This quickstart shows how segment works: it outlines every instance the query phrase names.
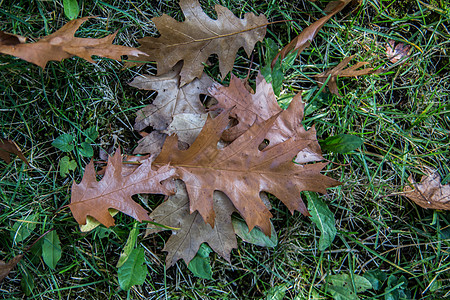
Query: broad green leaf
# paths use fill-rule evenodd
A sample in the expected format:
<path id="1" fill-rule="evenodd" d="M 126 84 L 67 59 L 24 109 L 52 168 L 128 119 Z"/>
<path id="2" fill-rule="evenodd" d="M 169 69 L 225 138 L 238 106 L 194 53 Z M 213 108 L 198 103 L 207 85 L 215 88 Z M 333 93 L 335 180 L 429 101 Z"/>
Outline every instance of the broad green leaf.
<path id="1" fill-rule="evenodd" d="M 125 263 L 129 256 L 132 251 L 135 247 L 138 233 L 137 222 L 135 222 L 133 228 L 130 232 L 127 241 L 121 254 L 120 255 L 119 260 L 117 264 L 118 269 L 119 268 Z"/>
<path id="2" fill-rule="evenodd" d="M 77 164 L 75 160 L 69 160 L 71 159 L 67 156 L 63 156 L 59 162 L 59 168 L 60 174 L 62 177 L 66 177 L 69 173 L 69 171 L 73 171 L 77 168 Z"/>
<path id="3" fill-rule="evenodd" d="M 90 143 L 94 143 L 95 139 L 97 139 L 97 138 L 99 134 L 95 127 L 90 127 L 84 131 L 84 133 L 86 136 L 85 142 Z"/>
<path id="4" fill-rule="evenodd" d="M 329 152 L 342 153 L 347 153 L 356 149 L 363 145 L 363 140 L 359 137 L 354 135 L 344 134 L 337 134 L 339 135 L 331 136 L 324 140 L 319 142 L 322 149 Z"/>
<path id="5" fill-rule="evenodd" d="M 56 268 L 56 263 L 60 260 L 62 249 L 61 251 L 60 241 L 58 236 L 56 230 L 54 230 L 45 235 L 43 244 L 42 245 L 42 254 L 44 262 L 53 270 Z"/>
<path id="6" fill-rule="evenodd" d="M 64 13 L 66 17 L 70 20 L 72 20 L 76 19 L 79 13 L 79 6 L 77 0 L 63 0 Z"/>
<path id="7" fill-rule="evenodd" d="M 64 152 L 69 152 L 73 150 L 74 148 L 73 142 L 74 140 L 74 136 L 70 134 L 63 134 L 58 137 L 52 142 L 52 146 L 53 146 Z"/>
<path id="8" fill-rule="evenodd" d="M 101 223 L 99 222 L 94 218 L 90 216 L 87 216 L 86 219 L 86 224 L 84 225 L 80 225 L 80 231 L 83 232 L 88 232 L 94 229 L 100 225 Z M 115 209 L 111 208 L 108 209 L 108 210 L 111 216 L 114 217 L 119 211 Z"/>
<path id="9" fill-rule="evenodd" d="M 274 247 L 278 244 L 277 234 L 271 222 L 271 237 L 266 236 L 259 228 L 255 227 L 250 232 L 246 222 L 236 218 L 232 218 L 232 222 L 235 233 L 243 240 L 246 242 L 265 247 Z"/>
<path id="10" fill-rule="evenodd" d="M 308 209 L 311 215 L 311 221 L 316 224 L 316 225 L 321 232 L 321 235 L 319 241 L 319 250 L 322 251 L 328 248 L 332 243 L 336 235 L 337 231 L 335 225 L 335 221 L 333 213 L 331 212 L 326 203 L 319 198 L 316 193 L 306 191 L 302 193 L 306 196 L 308 203 Z"/>
<path id="11" fill-rule="evenodd" d="M 287 288 L 286 284 L 282 284 L 271 288 L 268 292 L 266 296 L 266 300 L 283 300 L 287 290 Z"/>
<path id="12" fill-rule="evenodd" d="M 30 236 L 30 235 L 37 225 L 36 222 L 38 218 L 38 214 L 31 214 L 27 216 L 22 220 L 17 220 L 14 224 L 12 228 L 12 236 L 15 243 L 19 243 L 23 241 Z"/>
<path id="13" fill-rule="evenodd" d="M 195 257 L 190 261 L 188 265 L 188 269 L 196 276 L 205 279 L 212 279 L 212 271 L 210 263 L 209 255 L 212 250 L 206 243 L 202 243 Z"/>
<path id="14" fill-rule="evenodd" d="M 86 142 L 82 142 L 81 145 L 80 149 L 79 147 L 78 150 L 79 154 L 85 157 L 91 157 L 95 154 L 94 153 L 92 146 L 88 143 Z"/>
<path id="15" fill-rule="evenodd" d="M 332 296 L 336 300 L 357 300 L 359 299 L 356 293 L 360 293 L 372 288 L 371 284 L 365 277 L 354 274 L 342 274 L 340 275 L 331 275 L 327 277 L 328 286 L 328 290 Z"/>
<path id="16" fill-rule="evenodd" d="M 128 258 L 122 266 L 118 270 L 118 279 L 120 287 L 124 290 L 129 290 L 132 286 L 137 285 L 142 285 L 144 282 L 148 272 L 147 267 L 145 263 L 145 253 L 143 248 L 134 248 L 131 252 Z"/>
<path id="17" fill-rule="evenodd" d="M 372 285 L 373 289 L 377 291 L 380 289 L 387 277 L 386 273 L 381 271 L 382 270 L 369 270 L 363 274 L 364 277 L 369 280 L 369 281 Z"/>
<path id="18" fill-rule="evenodd" d="M 22 270 L 21 274 L 22 274 L 21 284 L 22 290 L 26 296 L 30 296 L 31 295 L 35 285 L 34 284 L 34 279 L 33 277 L 28 270 Z"/>

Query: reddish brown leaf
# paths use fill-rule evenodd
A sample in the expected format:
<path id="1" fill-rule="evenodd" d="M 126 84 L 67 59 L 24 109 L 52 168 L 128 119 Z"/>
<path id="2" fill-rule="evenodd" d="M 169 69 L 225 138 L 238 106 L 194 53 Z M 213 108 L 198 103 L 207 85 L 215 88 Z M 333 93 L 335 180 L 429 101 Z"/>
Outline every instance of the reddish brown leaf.
<path id="1" fill-rule="evenodd" d="M 23 254 L 19 255 L 18 255 L 13 258 L 6 263 L 2 260 L 0 260 L 0 282 L 10 273 L 12 269 L 16 267 L 16 266 L 23 257 Z"/>
<path id="2" fill-rule="evenodd" d="M 124 175 L 123 165 L 120 150 L 117 150 L 114 156 L 109 158 L 104 177 L 97 183 L 93 162 L 87 165 L 83 178 L 80 184 L 73 183 L 72 190 L 71 204 L 69 206 L 75 218 L 80 225 L 86 224 L 86 219 L 87 215 L 91 216 L 104 225 L 108 227 L 114 225 L 114 220 L 108 211 L 109 208 L 113 208 L 122 212 L 140 221 L 149 219 L 147 211 L 138 204 L 132 200 L 131 196 L 135 194 L 144 193 L 153 193 L 169 195 L 173 193 L 164 187 L 161 182 L 174 175 L 175 170 L 166 165 L 162 166 L 156 171 L 151 168 L 152 160 L 150 158 L 142 162 L 142 164 L 133 171 L 127 170 Z"/>
<path id="3" fill-rule="evenodd" d="M 405 186 L 403 195 L 407 197 L 423 208 L 432 209 L 450 210 L 450 184 L 445 185 L 441 185 L 441 180 L 438 171 L 428 175 L 423 176 L 420 183 L 416 183 L 411 175 L 408 179 L 412 186 Z"/>
<path id="4" fill-rule="evenodd" d="M 11 159 L 9 154 L 14 154 L 16 155 L 29 166 L 30 166 L 29 162 L 27 160 L 24 156 L 21 150 L 17 144 L 14 141 L 1 138 L 0 141 L 0 159 L 4 160 L 6 163 L 10 163 Z"/>
<path id="5" fill-rule="evenodd" d="M 179 4 L 185 16 L 185 22 L 178 22 L 174 19 L 166 15 L 152 19 L 161 35 L 159 38 L 145 37 L 139 40 L 142 46 L 138 48 L 148 54 L 148 57 L 137 57 L 142 61 L 157 61 L 158 74 L 168 73 L 172 67 L 180 61 L 185 61 L 180 74 L 181 75 L 180 86 L 190 82 L 196 78 L 202 76 L 204 65 L 211 54 L 217 54 L 219 58 L 219 66 L 222 77 L 226 76 L 232 69 L 238 49 L 243 46 L 249 57 L 256 42 L 261 41 L 265 37 L 267 20 L 264 15 L 256 16 L 252 13 L 246 13 L 243 19 L 238 18 L 228 9 L 220 5 L 216 5 L 217 20 L 209 18 L 203 11 L 197 0 L 181 0 Z"/>
<path id="6" fill-rule="evenodd" d="M 329 3 L 325 9 L 329 14 L 321 18 L 306 28 L 295 38 L 278 53 L 276 57 L 272 61 L 271 65 L 272 69 L 275 65 L 275 64 L 278 59 L 284 59 L 289 52 L 294 51 L 298 51 L 297 55 L 299 55 L 304 49 L 308 47 L 313 39 L 328 20 L 333 16 L 344 8 L 352 0 L 337 0 Z"/>
<path id="7" fill-rule="evenodd" d="M 410 45 L 406 45 L 403 43 L 397 43 L 397 45 L 395 45 L 395 41 L 393 40 L 389 40 L 388 44 L 386 46 L 386 54 L 388 58 L 392 63 L 396 63 L 397 62 L 403 58 L 409 56 L 411 51 L 411 47 Z"/>
<path id="8" fill-rule="evenodd" d="M 164 225 L 178 228 L 165 244 L 164 251 L 168 252 L 166 259 L 167 266 L 170 266 L 180 259 L 184 259 L 187 265 L 194 258 L 201 244 L 205 242 L 217 253 L 230 262 L 230 254 L 232 249 L 237 247 L 237 243 L 231 220 L 231 214 L 236 211 L 228 197 L 219 191 L 215 191 L 213 195 L 214 209 L 217 213 L 216 215 L 214 228 L 205 223 L 203 219 L 198 212 L 190 213 L 189 208 L 189 198 L 184 183 L 180 180 L 176 181 L 177 189 L 177 193 L 170 197 L 150 214 L 150 218 L 155 222 Z M 147 229 L 146 235 L 162 231 L 159 227 L 152 226 Z"/>
<path id="9" fill-rule="evenodd" d="M 19 44 L 16 40 L 12 40 L 12 44 L 0 44 L 0 53 L 12 55 L 20 58 L 44 68 L 48 61 L 58 61 L 75 56 L 80 57 L 90 62 L 94 63 L 94 59 L 90 58 L 94 55 L 119 60 L 122 55 L 145 55 L 144 53 L 134 48 L 116 45 L 111 45 L 117 33 L 117 32 L 101 39 L 85 38 L 81 38 L 73 37 L 80 25 L 91 17 L 86 17 L 73 20 L 64 25 L 61 29 L 50 35 L 40 38 L 36 43 L 24 43 L 23 39 Z"/>
<path id="10" fill-rule="evenodd" d="M 372 68 L 366 68 L 359 70 L 356 69 L 370 63 L 366 62 L 359 62 L 354 65 L 350 67 L 345 68 L 349 63 L 352 58 L 353 60 L 354 54 L 353 56 L 347 57 L 334 68 L 313 76 L 317 78 L 319 86 L 322 86 L 324 84 L 330 75 L 330 78 L 327 84 L 330 92 L 340 97 L 339 90 L 337 84 L 337 77 L 354 77 L 371 74 L 380 72 L 377 69 L 376 71 Z"/>
<path id="11" fill-rule="evenodd" d="M 295 209 L 306 215 L 310 215 L 300 197 L 300 191 L 307 190 L 325 193 L 327 188 L 341 183 L 320 174 L 326 163 L 321 163 L 302 165 L 293 164 L 292 160 L 299 151 L 308 147 L 311 141 L 292 138 L 261 151 L 257 149 L 276 120 L 277 115 L 263 122 L 257 122 L 238 138 L 225 148 L 218 149 L 217 144 L 228 123 L 229 109 L 214 119 L 209 117 L 202 131 L 188 150 L 178 150 L 177 136 L 169 136 L 166 140 L 160 155 L 155 159 L 155 164 L 162 165 L 169 164 L 175 168 L 178 176 L 185 182 L 190 201 L 190 212 L 198 211 L 207 223 L 214 225 L 215 215 L 213 204 L 213 192 L 217 190 L 225 193 L 248 224 L 250 230 L 255 226 L 259 226 L 265 234 L 270 235 L 271 229 L 270 222 L 271 214 L 264 204 L 259 195 L 261 191 L 271 193 L 283 202 L 293 214 Z"/>
<path id="12" fill-rule="evenodd" d="M 11 45 L 16 45 L 21 43 L 25 43 L 26 39 L 25 37 L 20 36 L 12 34 L 6 32 L 0 31 L 0 46 L 6 45 L 13 46 Z"/>

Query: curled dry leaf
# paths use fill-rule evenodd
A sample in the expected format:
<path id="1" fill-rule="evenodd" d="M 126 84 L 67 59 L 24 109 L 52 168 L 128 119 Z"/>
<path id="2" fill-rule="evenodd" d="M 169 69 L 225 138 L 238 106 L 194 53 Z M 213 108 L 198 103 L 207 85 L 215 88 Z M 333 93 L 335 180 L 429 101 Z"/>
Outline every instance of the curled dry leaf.
<path id="1" fill-rule="evenodd" d="M 309 46 L 311 42 L 320 30 L 329 19 L 344 8 L 352 0 L 339 0 L 330 2 L 324 10 L 329 13 L 315 22 L 306 28 L 295 38 L 278 53 L 272 61 L 271 65 L 272 69 L 275 65 L 278 59 L 283 60 L 287 55 L 289 53 L 293 51 L 298 51 L 297 56 L 305 49 Z"/>
<path id="2" fill-rule="evenodd" d="M 0 159 L 4 160 L 6 163 L 10 163 L 11 159 L 9 154 L 14 154 L 16 155 L 24 162 L 29 166 L 30 166 L 29 162 L 27 160 L 19 147 L 14 141 L 1 138 L 0 141 Z"/>
<path id="3" fill-rule="evenodd" d="M 388 58 L 392 63 L 396 63 L 397 62 L 403 58 L 409 56 L 411 51 L 411 47 L 410 45 L 406 45 L 403 43 L 397 43 L 395 46 L 395 41 L 393 40 L 389 40 L 388 44 L 386 46 L 386 54 Z"/>
<path id="4" fill-rule="evenodd" d="M 380 72 L 371 68 L 365 68 L 360 70 L 356 70 L 363 66 L 370 63 L 366 62 L 359 62 L 354 65 L 350 67 L 344 68 L 349 64 L 350 60 L 354 58 L 354 54 L 353 56 L 347 57 L 334 68 L 313 76 L 317 78 L 319 86 L 321 86 L 325 83 L 330 75 L 330 78 L 327 85 L 331 93 L 335 94 L 335 95 L 339 96 L 339 90 L 337 84 L 337 77 L 354 77 L 371 74 Z"/>
<path id="5" fill-rule="evenodd" d="M 424 208 L 433 209 L 450 210 L 450 184 L 444 185 L 441 184 L 441 180 L 438 171 L 428 175 L 424 175 L 421 180 L 420 183 L 416 183 L 411 175 L 408 179 L 412 186 L 405 186 L 403 195 L 415 202 L 418 205 Z"/>
<path id="6" fill-rule="evenodd" d="M 26 42 L 26 38 L 18 35 L 12 34 L 6 32 L 0 31 L 0 46 L 7 45 L 9 45 L 10 46 L 19 44 L 24 43 Z"/>
<path id="7" fill-rule="evenodd" d="M 112 34 L 104 38 L 97 39 L 89 38 L 78 38 L 73 36 L 83 22 L 93 17 L 85 17 L 79 19 L 73 20 L 64 25 L 63 27 L 51 35 L 40 38 L 37 42 L 31 43 L 25 43 L 24 39 L 16 36 L 17 39 L 12 38 L 10 34 L 7 38 L 4 32 L 0 37 L 6 38 L 6 44 L 0 42 L 0 53 L 12 55 L 20 58 L 44 68 L 48 61 L 58 61 L 75 56 L 80 57 L 90 62 L 94 63 L 92 56 L 94 55 L 120 60 L 122 55 L 144 55 L 146 54 L 134 48 L 116 45 L 111 45 L 117 33 Z"/>
<path id="8" fill-rule="evenodd" d="M 189 199 L 185 185 L 181 180 L 176 181 L 177 190 L 176 194 L 171 196 L 151 213 L 150 217 L 154 222 L 168 226 L 179 228 L 173 234 L 166 243 L 163 250 L 168 252 L 166 259 L 167 266 L 170 266 L 180 259 L 184 259 L 187 265 L 194 258 L 201 244 L 205 242 L 217 253 L 228 261 L 230 261 L 230 254 L 232 249 L 237 247 L 237 243 L 231 220 L 231 216 L 236 210 L 227 196 L 221 192 L 215 191 L 213 195 L 213 206 L 216 213 L 215 224 L 214 228 L 205 222 L 198 212 L 190 213 L 189 206 Z M 151 226 L 146 230 L 146 235 L 159 232 L 162 228 Z"/>
<path id="9" fill-rule="evenodd" d="M 4 279 L 19 262 L 23 257 L 23 254 L 19 254 L 21 255 L 18 255 L 13 258 L 6 263 L 2 260 L 0 260 L 0 282 Z"/>
<path id="10" fill-rule="evenodd" d="M 145 160 L 133 171 L 130 169 L 124 170 L 120 150 L 117 150 L 114 156 L 109 158 L 104 177 L 99 181 L 97 181 L 93 163 L 93 160 L 87 165 L 84 175 L 80 184 L 74 182 L 72 186 L 72 191 L 71 202 L 69 206 L 77 222 L 81 225 L 86 224 L 86 217 L 89 215 L 107 227 L 114 225 L 114 220 L 107 209 L 113 208 L 122 212 L 134 218 L 139 221 L 149 220 L 147 211 L 138 204 L 132 200 L 131 196 L 135 194 L 144 193 L 150 193 L 170 195 L 174 192 L 167 189 L 161 182 L 173 176 L 176 171 L 165 164 L 156 171 L 152 169 L 152 157 Z"/>
<path id="11" fill-rule="evenodd" d="M 238 18 L 228 9 L 220 5 L 216 5 L 217 20 L 212 19 L 205 14 L 197 0 L 181 0 L 179 4 L 185 17 L 185 22 L 179 22 L 167 15 L 152 19 L 161 35 L 159 38 L 145 37 L 138 41 L 142 46 L 138 48 L 149 55 L 147 57 L 137 57 L 142 61 L 156 61 L 159 75 L 166 73 L 179 61 L 185 61 L 180 74 L 181 76 L 180 87 L 202 76 L 204 65 L 211 54 L 217 54 L 219 58 L 219 66 L 222 77 L 226 76 L 231 70 L 234 64 L 236 54 L 239 48 L 243 47 L 249 57 L 256 42 L 261 41 L 265 37 L 267 20 L 264 15 L 257 16 L 252 13 L 246 13 L 243 19 Z"/>
<path id="12" fill-rule="evenodd" d="M 283 202 L 293 214 L 295 209 L 306 215 L 310 215 L 300 197 L 300 191 L 307 190 L 325 193 L 327 188 L 339 185 L 339 182 L 319 173 L 327 163 L 321 163 L 302 165 L 293 164 L 292 160 L 299 151 L 308 147 L 311 141 L 292 138 L 259 152 L 258 147 L 272 127 L 278 116 L 276 115 L 263 122 L 257 122 L 238 138 L 222 149 L 218 149 L 217 145 L 223 132 L 228 125 L 229 109 L 214 119 L 208 118 L 205 125 L 197 138 L 188 150 L 178 150 L 177 136 L 168 136 L 160 154 L 155 160 L 154 165 L 165 165 L 169 164 L 176 169 L 177 176 L 185 182 L 190 201 L 190 212 L 198 211 L 205 221 L 214 227 L 216 215 L 213 203 L 213 194 L 215 190 L 224 192 L 230 199 L 238 211 L 247 223 L 250 230 L 255 226 L 260 227 L 267 236 L 271 233 L 270 219 L 272 215 L 264 204 L 260 197 L 260 191 L 271 193 Z"/>

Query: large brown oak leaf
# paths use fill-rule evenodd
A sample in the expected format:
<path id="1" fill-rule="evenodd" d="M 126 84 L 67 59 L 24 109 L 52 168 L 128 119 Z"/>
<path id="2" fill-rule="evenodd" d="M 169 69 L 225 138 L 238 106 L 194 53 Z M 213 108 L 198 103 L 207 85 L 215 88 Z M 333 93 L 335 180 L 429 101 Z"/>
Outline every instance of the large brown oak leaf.
<path id="1" fill-rule="evenodd" d="M 165 245 L 163 250 L 168 252 L 166 259 L 167 266 L 170 266 L 180 259 L 184 259 L 187 265 L 194 258 L 201 244 L 205 242 L 217 253 L 230 262 L 230 254 L 232 249 L 237 247 L 237 243 L 236 238 L 231 220 L 231 216 L 236 210 L 228 197 L 221 192 L 215 191 L 213 195 L 214 208 L 217 213 L 216 215 L 214 228 L 205 222 L 198 212 L 190 213 L 189 208 L 189 199 L 185 185 L 181 180 L 176 181 L 177 190 L 176 194 L 171 196 L 151 213 L 150 217 L 154 222 L 168 226 L 175 227 L 179 227 L 179 229 L 175 230 Z M 158 232 L 162 229 L 153 226 L 147 229 L 146 235 Z"/>
<path id="2" fill-rule="evenodd" d="M 157 61 L 158 74 L 167 73 L 178 61 L 185 61 L 181 73 L 181 86 L 202 75 L 204 65 L 211 54 L 217 54 L 219 58 L 219 68 L 223 77 L 229 73 L 233 66 L 238 49 L 243 46 L 249 56 L 256 42 L 260 41 L 264 38 L 266 31 L 267 18 L 263 15 L 257 16 L 252 13 L 246 13 L 243 19 L 238 18 L 228 9 L 220 5 L 216 5 L 217 20 L 212 19 L 205 14 L 197 0 L 181 0 L 179 4 L 185 17 L 185 22 L 179 22 L 167 15 L 152 19 L 161 35 L 159 38 L 145 37 L 137 41 L 142 45 L 139 49 L 146 53 L 148 57 L 138 56 L 139 61 Z"/>
<path id="3" fill-rule="evenodd" d="M 89 215 L 107 227 L 114 225 L 114 220 L 107 209 L 113 208 L 122 212 L 134 218 L 139 221 L 150 220 L 148 216 L 148 212 L 138 204 L 132 200 L 131 196 L 135 194 L 146 193 L 172 195 L 173 191 L 168 190 L 161 182 L 173 176 L 176 170 L 166 165 L 165 165 L 156 170 L 152 169 L 152 157 L 145 160 L 134 170 L 124 170 L 120 150 L 117 150 L 114 156 L 109 158 L 104 177 L 99 181 L 97 181 L 93 161 L 86 166 L 85 173 L 79 185 L 75 181 L 72 186 L 72 191 L 71 202 L 69 206 L 77 222 L 81 225 L 86 224 L 86 217 Z"/>
<path id="4" fill-rule="evenodd" d="M 117 32 L 106 37 L 98 39 L 90 38 L 82 38 L 74 37 L 75 33 L 82 23 L 93 17 L 86 17 L 70 21 L 61 28 L 52 34 L 41 38 L 37 42 L 31 43 L 25 43 L 24 38 L 5 33 L 0 34 L 0 53 L 7 54 L 15 56 L 44 68 L 48 61 L 58 61 L 75 56 L 80 57 L 90 62 L 94 63 L 92 56 L 94 55 L 120 60 L 122 55 L 145 55 L 145 53 L 133 48 L 112 44 Z"/>
<path id="5" fill-rule="evenodd" d="M 309 215 L 305 205 L 300 197 L 300 192 L 306 190 L 326 193 L 326 188 L 340 185 L 338 181 L 319 174 L 327 163 L 319 163 L 303 165 L 297 165 L 291 161 L 300 150 L 307 148 L 311 141 L 292 138 L 261 151 L 257 150 L 279 115 L 274 116 L 263 122 L 257 122 L 238 138 L 226 147 L 218 149 L 217 145 L 223 132 L 228 124 L 229 110 L 226 110 L 214 119 L 208 118 L 205 125 L 194 143 L 186 150 L 179 150 L 176 136 L 169 136 L 166 140 L 160 155 L 155 159 L 155 165 L 165 165 L 169 164 L 176 169 L 177 176 L 185 182 L 190 201 L 190 212 L 198 211 L 205 221 L 213 226 L 216 216 L 213 203 L 213 193 L 217 190 L 226 194 L 247 223 L 250 230 L 255 226 L 260 227 L 266 235 L 270 235 L 271 231 L 270 219 L 272 215 L 260 198 L 260 191 L 271 193 L 283 202 L 292 213 L 296 210 L 305 215 Z"/>

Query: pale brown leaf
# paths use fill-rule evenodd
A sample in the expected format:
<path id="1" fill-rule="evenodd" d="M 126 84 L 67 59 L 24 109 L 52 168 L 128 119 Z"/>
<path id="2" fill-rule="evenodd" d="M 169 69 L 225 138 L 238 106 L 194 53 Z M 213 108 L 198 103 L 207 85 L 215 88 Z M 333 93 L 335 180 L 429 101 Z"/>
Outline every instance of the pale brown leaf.
<path id="1" fill-rule="evenodd" d="M 163 250 L 168 252 L 166 259 L 167 266 L 170 266 L 180 259 L 184 259 L 187 265 L 194 258 L 201 244 L 205 242 L 217 253 L 228 261 L 230 261 L 230 254 L 232 249 L 237 247 L 237 243 L 231 220 L 231 214 L 236 211 L 233 205 L 227 196 L 219 191 L 215 191 L 213 195 L 213 206 L 216 213 L 215 224 L 214 228 L 205 222 L 198 212 L 190 213 L 189 208 L 189 198 L 184 184 L 181 180 L 176 180 L 177 190 L 175 195 L 171 196 L 151 213 L 150 217 L 154 222 L 168 226 L 179 228 L 179 230 L 174 230 L 172 235 L 166 243 Z M 160 231 L 161 227 L 151 226 L 146 230 L 146 235 Z"/>
<path id="2" fill-rule="evenodd" d="M 152 169 L 152 158 L 145 160 L 133 171 L 129 169 L 124 170 L 120 150 L 117 150 L 114 156 L 109 158 L 104 177 L 99 181 L 97 181 L 93 163 L 92 161 L 87 166 L 82 180 L 80 184 L 74 182 L 72 186 L 72 191 L 71 202 L 69 206 L 77 222 L 81 225 L 86 224 L 86 217 L 89 215 L 107 227 L 114 225 L 114 220 L 108 211 L 109 208 L 113 208 L 122 212 L 134 218 L 139 221 L 149 220 L 147 211 L 138 204 L 132 200 L 131 196 L 135 194 L 144 193 L 152 193 L 169 195 L 173 193 L 160 183 L 174 175 L 175 170 L 166 165 L 161 167 L 156 171 Z"/>
<path id="3" fill-rule="evenodd" d="M 10 273 L 12 269 L 16 267 L 16 266 L 23 257 L 23 254 L 19 254 L 21 255 L 18 255 L 13 258 L 6 263 L 2 260 L 0 260 L 0 282 Z"/>
<path id="4" fill-rule="evenodd" d="M 117 33 L 117 32 L 106 37 L 98 39 L 88 38 L 78 38 L 73 36 L 82 23 L 93 17 L 85 17 L 79 19 L 73 20 L 64 25 L 62 28 L 50 35 L 40 38 L 37 42 L 31 43 L 24 43 L 24 41 L 19 39 L 19 43 L 13 40 L 11 44 L 0 44 L 0 53 L 12 55 L 20 58 L 44 68 L 48 61 L 58 61 L 75 56 L 82 58 L 90 62 L 95 63 L 92 57 L 94 55 L 120 60 L 122 55 L 144 55 L 146 54 L 134 48 L 116 45 L 111 45 Z"/>
<path id="5" fill-rule="evenodd" d="M 334 68 L 321 73 L 314 76 L 317 80 L 320 87 L 325 83 L 329 76 L 331 76 L 327 84 L 330 92 L 340 97 L 339 90 L 337 84 L 337 77 L 355 77 L 359 76 L 372 74 L 381 72 L 379 70 L 375 70 L 372 68 L 367 68 L 356 70 L 363 66 L 369 64 L 368 62 L 357 62 L 355 65 L 345 68 L 354 57 L 354 55 L 347 57 Z"/>
<path id="6" fill-rule="evenodd" d="M 202 76 L 204 65 L 211 54 L 217 54 L 219 58 L 219 66 L 222 77 L 226 76 L 232 69 L 238 49 L 243 46 L 249 57 L 256 42 L 261 41 L 265 37 L 267 20 L 264 15 L 257 16 L 252 13 L 246 13 L 243 19 L 238 18 L 228 9 L 220 5 L 216 5 L 217 20 L 212 19 L 205 14 L 197 0 L 181 0 L 179 4 L 185 17 L 185 22 L 179 22 L 167 15 L 152 19 L 161 35 L 159 38 L 145 37 L 139 40 L 142 46 L 138 48 L 149 55 L 146 57 L 137 57 L 142 61 L 157 61 L 158 74 L 167 73 L 178 61 L 185 61 L 180 74 L 181 76 L 180 87 Z"/>
<path id="7" fill-rule="evenodd" d="M 30 166 L 29 162 L 27 160 L 19 147 L 14 141 L 1 138 L 0 141 L 0 159 L 4 160 L 6 163 L 10 163 L 11 160 L 10 155 L 11 154 L 17 155 L 19 158 L 29 166 Z"/>
<path id="8" fill-rule="evenodd" d="M 259 195 L 261 191 L 271 193 L 283 202 L 293 214 L 296 209 L 305 215 L 309 215 L 305 205 L 300 197 L 300 191 L 307 190 L 325 193 L 328 187 L 339 185 L 339 182 L 320 174 L 326 163 L 321 163 L 301 165 L 294 164 L 292 160 L 299 151 L 308 147 L 311 141 L 292 138 L 261 151 L 257 149 L 276 120 L 278 114 L 263 122 L 257 122 L 238 138 L 225 148 L 218 149 L 217 144 L 224 130 L 228 124 L 229 109 L 214 119 L 208 118 L 205 125 L 197 138 L 188 150 L 178 150 L 177 136 L 168 136 L 160 154 L 155 160 L 155 165 L 164 165 L 169 164 L 176 169 L 178 177 L 185 182 L 190 201 L 190 212 L 198 211 L 205 221 L 213 226 L 215 221 L 216 214 L 213 205 L 213 192 L 217 190 L 225 193 L 248 224 L 250 230 L 255 226 L 260 227 L 269 236 L 271 231 L 270 222 L 272 215 L 264 204 Z"/>
<path id="9" fill-rule="evenodd" d="M 336 1 L 333 1 L 328 4 L 325 10 L 329 13 L 327 15 L 321 18 L 306 28 L 295 38 L 278 53 L 271 63 L 272 69 L 275 65 L 275 64 L 278 59 L 284 59 L 289 52 L 294 51 L 298 51 L 297 54 L 298 55 L 305 49 L 309 46 L 311 42 L 320 30 L 329 19 L 344 8 L 352 0 L 340 0 Z"/>
<path id="10" fill-rule="evenodd" d="M 428 175 L 423 175 L 420 183 L 416 183 L 411 175 L 408 179 L 411 185 L 412 186 L 405 186 L 403 195 L 407 197 L 413 201 L 418 205 L 424 208 L 429 209 L 433 209 L 450 210 L 450 184 L 442 185 L 440 176 L 437 171 Z"/>

